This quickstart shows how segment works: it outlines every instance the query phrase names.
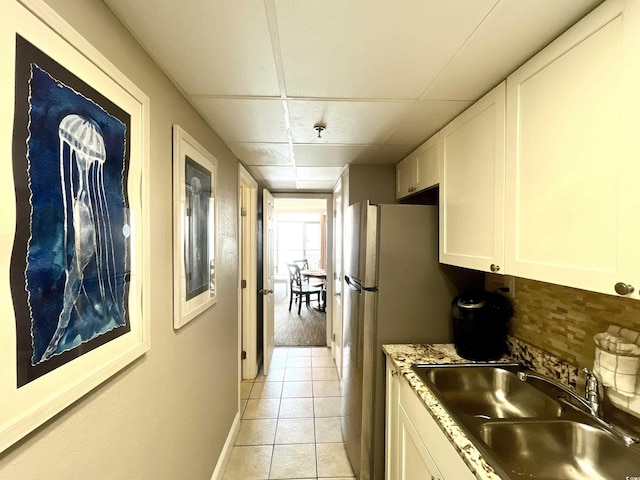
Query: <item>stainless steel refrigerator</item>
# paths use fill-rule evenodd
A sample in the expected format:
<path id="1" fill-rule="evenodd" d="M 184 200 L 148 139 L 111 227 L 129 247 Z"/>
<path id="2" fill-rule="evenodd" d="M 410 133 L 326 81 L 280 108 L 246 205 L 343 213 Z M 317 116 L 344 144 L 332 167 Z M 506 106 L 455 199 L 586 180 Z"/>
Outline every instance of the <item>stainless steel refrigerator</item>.
<path id="1" fill-rule="evenodd" d="M 436 206 L 390 204 L 386 205 L 371 205 L 366 201 L 348 207 L 345 218 L 345 269 L 342 391 L 342 430 L 349 458 L 358 480 L 380 480 L 384 478 L 384 411 L 385 393 L 383 344 L 400 343 L 446 343 L 452 340 L 450 301 L 463 289 L 482 287 L 482 274 L 439 265 L 438 260 L 438 210 Z"/>

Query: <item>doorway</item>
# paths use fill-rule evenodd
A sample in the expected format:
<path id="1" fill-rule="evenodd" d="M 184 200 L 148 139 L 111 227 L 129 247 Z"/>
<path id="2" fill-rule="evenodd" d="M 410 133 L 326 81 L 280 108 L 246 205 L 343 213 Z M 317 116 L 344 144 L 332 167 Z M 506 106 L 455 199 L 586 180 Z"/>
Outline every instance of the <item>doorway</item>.
<path id="1" fill-rule="evenodd" d="M 330 346 L 331 330 L 331 307 L 327 301 L 333 289 L 327 280 L 332 278 L 331 246 L 332 228 L 327 215 L 331 195 L 295 195 L 275 194 L 275 280 L 274 294 L 275 316 L 275 346 L 280 347 L 305 346 Z M 307 261 L 301 269 L 310 273 L 322 272 L 316 277 L 303 277 L 303 285 L 316 287 L 324 291 L 319 295 L 312 295 L 309 305 L 303 300 L 299 315 L 295 295 L 292 300 L 290 271 L 287 265 L 295 262 L 302 265 L 301 260 Z"/>

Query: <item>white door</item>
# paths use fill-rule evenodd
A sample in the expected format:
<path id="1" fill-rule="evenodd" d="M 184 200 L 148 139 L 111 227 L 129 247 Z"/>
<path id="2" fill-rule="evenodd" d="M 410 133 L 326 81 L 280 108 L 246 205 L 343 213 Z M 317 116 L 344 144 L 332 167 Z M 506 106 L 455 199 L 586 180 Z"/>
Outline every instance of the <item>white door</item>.
<path id="1" fill-rule="evenodd" d="M 264 342 L 263 363 L 264 375 L 268 374 L 270 362 L 272 357 L 275 345 L 274 328 L 274 277 L 275 273 L 274 254 L 275 247 L 274 238 L 274 199 L 272 194 L 267 189 L 263 189 L 263 263 L 264 267 L 263 272 L 263 334 Z"/>
<path id="2" fill-rule="evenodd" d="M 331 346 L 339 377 L 342 377 L 342 349 L 343 345 L 342 334 L 343 323 L 342 318 L 343 313 L 342 302 L 343 262 L 343 209 L 342 180 L 339 180 L 334 190 L 333 202 L 334 222 L 333 255 L 333 270 L 334 274 L 333 291 L 332 318 L 332 341 Z"/>
<path id="3" fill-rule="evenodd" d="M 242 363 L 242 379 L 254 379 L 258 373 L 257 342 L 257 234 L 257 183 L 244 168 L 240 166 L 240 185 L 239 189 L 240 219 L 240 269 L 241 273 L 240 284 L 241 297 L 240 301 L 241 349 L 244 353 Z"/>

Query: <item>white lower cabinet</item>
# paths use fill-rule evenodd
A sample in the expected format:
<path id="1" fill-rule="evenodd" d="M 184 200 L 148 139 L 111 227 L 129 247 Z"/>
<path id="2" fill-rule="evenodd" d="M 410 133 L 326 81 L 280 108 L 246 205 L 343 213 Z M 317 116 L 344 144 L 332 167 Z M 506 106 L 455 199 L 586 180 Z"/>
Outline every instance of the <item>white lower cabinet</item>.
<path id="1" fill-rule="evenodd" d="M 431 457 L 426 447 L 419 437 L 411 421 L 402 407 L 399 407 L 399 413 L 398 452 L 399 456 L 397 460 L 397 479 L 408 480 L 416 479 L 439 480 L 443 478 Z"/>
<path id="2" fill-rule="evenodd" d="M 474 476 L 426 409 L 426 407 L 404 378 L 400 375 L 391 363 L 387 361 L 386 424 L 386 480 L 474 480 Z"/>

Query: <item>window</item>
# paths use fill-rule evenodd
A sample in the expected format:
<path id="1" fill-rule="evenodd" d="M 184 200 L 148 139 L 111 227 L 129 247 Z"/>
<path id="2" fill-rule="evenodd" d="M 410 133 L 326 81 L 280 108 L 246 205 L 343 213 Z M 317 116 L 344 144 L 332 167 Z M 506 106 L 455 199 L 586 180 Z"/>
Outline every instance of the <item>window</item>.
<path id="1" fill-rule="evenodd" d="M 321 248 L 322 241 L 320 216 L 316 214 L 297 214 L 278 214 L 276 221 L 276 274 L 281 275 L 287 275 L 287 269 L 286 264 L 290 263 L 294 260 L 307 259 L 309 263 L 309 268 L 320 268 Z"/>

